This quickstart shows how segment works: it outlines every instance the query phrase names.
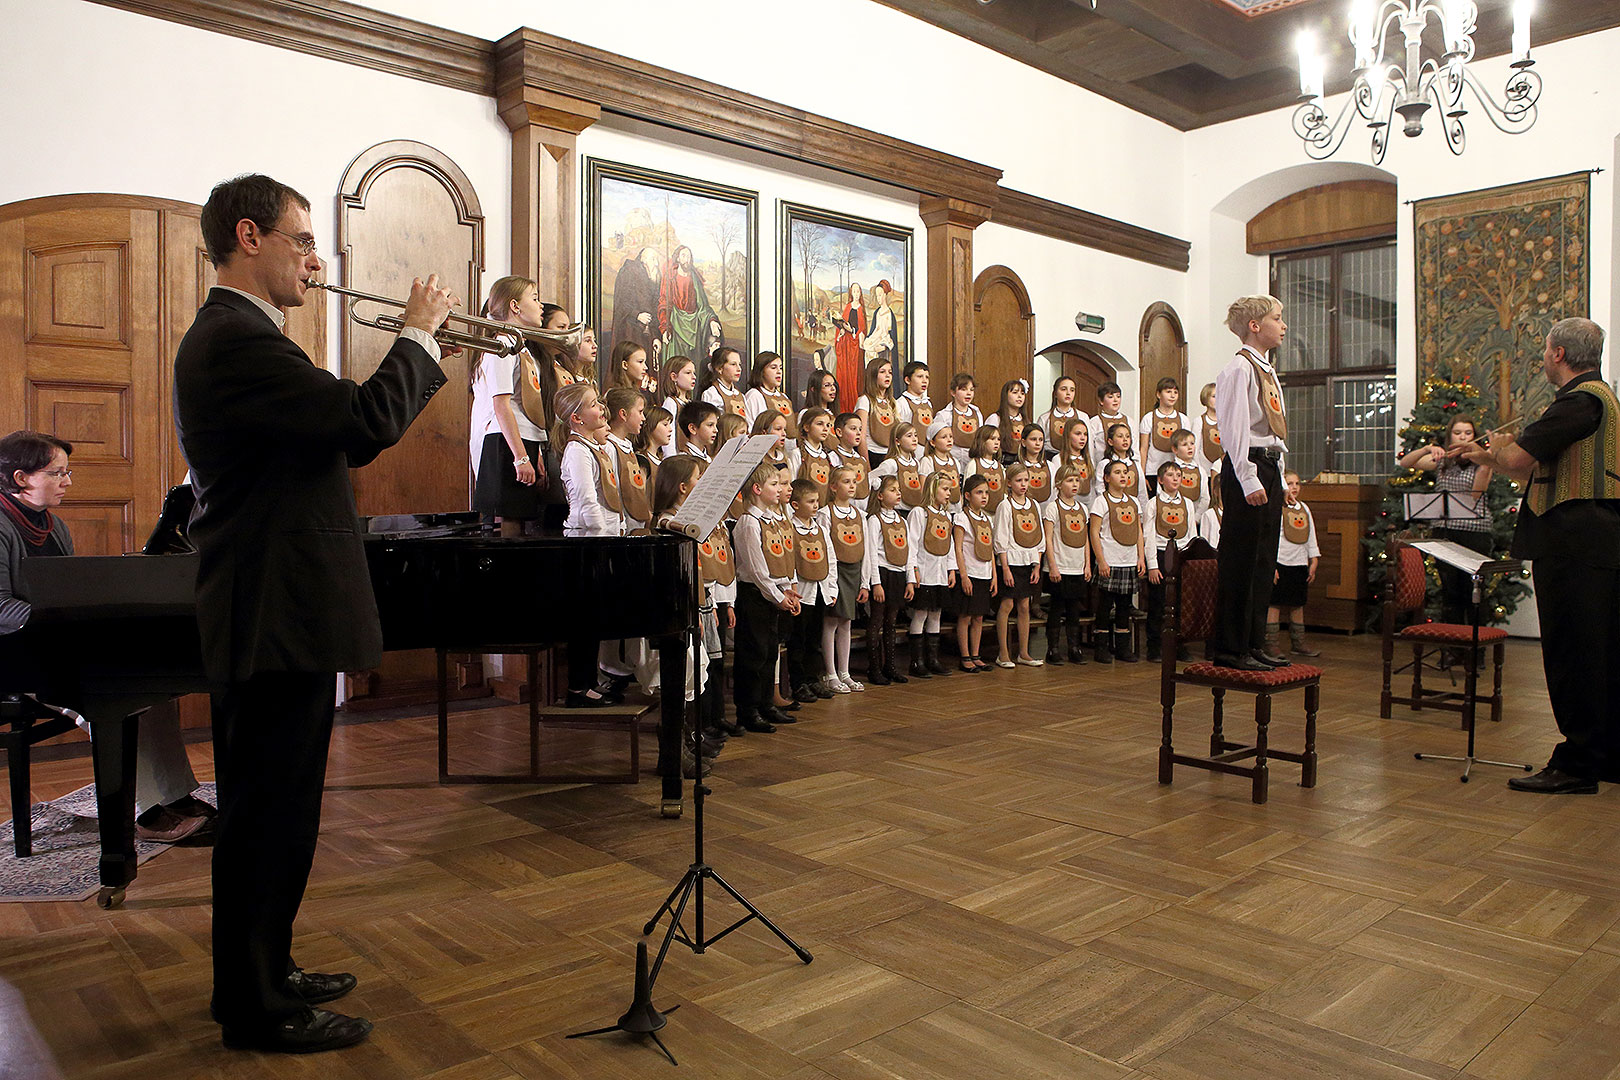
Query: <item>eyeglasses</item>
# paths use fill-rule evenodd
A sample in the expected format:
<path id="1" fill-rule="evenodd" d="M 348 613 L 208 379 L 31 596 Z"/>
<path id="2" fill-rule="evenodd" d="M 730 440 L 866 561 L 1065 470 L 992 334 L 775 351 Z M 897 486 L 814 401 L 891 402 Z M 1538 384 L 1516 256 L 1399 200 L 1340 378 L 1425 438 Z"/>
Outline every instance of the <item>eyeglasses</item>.
<path id="1" fill-rule="evenodd" d="M 45 476 L 56 480 L 69 479 L 72 475 L 72 471 L 68 469 L 47 470 L 44 474 Z"/>
<path id="2" fill-rule="evenodd" d="M 302 237 L 271 227 L 263 227 L 262 231 L 269 233 L 278 233 L 288 238 L 295 245 L 302 255 L 307 256 L 315 253 L 318 244 L 314 237 Z"/>

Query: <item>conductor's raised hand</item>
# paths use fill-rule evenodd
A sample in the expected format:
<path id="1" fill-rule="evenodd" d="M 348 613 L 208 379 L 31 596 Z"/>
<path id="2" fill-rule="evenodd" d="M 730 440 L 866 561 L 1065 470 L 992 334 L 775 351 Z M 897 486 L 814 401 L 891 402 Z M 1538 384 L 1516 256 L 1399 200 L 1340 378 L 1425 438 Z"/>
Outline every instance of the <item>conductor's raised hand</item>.
<path id="1" fill-rule="evenodd" d="M 419 278 L 413 280 L 410 295 L 403 313 L 404 326 L 415 328 L 432 335 L 438 331 L 452 310 L 460 304 L 459 299 L 447 289 L 440 287 L 438 275 L 432 274 L 425 282 Z"/>

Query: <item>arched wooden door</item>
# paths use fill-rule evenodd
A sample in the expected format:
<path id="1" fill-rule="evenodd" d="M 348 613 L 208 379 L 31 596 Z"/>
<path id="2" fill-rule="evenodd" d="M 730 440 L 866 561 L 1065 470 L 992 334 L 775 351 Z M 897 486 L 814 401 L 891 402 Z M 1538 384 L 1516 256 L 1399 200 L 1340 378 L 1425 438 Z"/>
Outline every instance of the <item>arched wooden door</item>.
<path id="1" fill-rule="evenodd" d="M 1187 342 L 1179 316 L 1171 305 L 1162 301 L 1151 304 L 1144 313 L 1139 331 L 1139 410 L 1144 413 L 1155 406 L 1155 386 L 1160 379 L 1168 376 L 1176 379 L 1182 391 L 1179 406 L 1180 410 L 1190 415 L 1197 410 L 1188 408 L 1189 397 L 1196 406 L 1197 394 L 1189 391 L 1187 384 Z"/>
<path id="2" fill-rule="evenodd" d="M 203 257 L 199 205 L 117 193 L 50 196 L 0 207 L 0 294 L 8 298 L 0 313 L 0 434 L 25 427 L 56 435 L 72 443 L 73 486 L 58 513 L 69 523 L 78 553 L 104 556 L 137 550 L 155 524 L 165 491 L 185 476 L 172 414 L 172 367 L 175 350 L 214 281 L 213 266 Z M 288 333 L 320 363 L 325 359 L 324 294 L 312 294 L 304 307 L 289 312 Z"/>
<path id="3" fill-rule="evenodd" d="M 982 271 L 974 282 L 974 346 L 972 371 L 977 384 L 976 402 L 986 415 L 996 410 L 1002 383 L 1017 378 L 1032 381 L 1035 339 L 1034 315 L 1028 292 L 1018 275 L 1006 266 L 995 264 Z M 935 373 L 933 385 L 948 392 L 949 373 Z"/>

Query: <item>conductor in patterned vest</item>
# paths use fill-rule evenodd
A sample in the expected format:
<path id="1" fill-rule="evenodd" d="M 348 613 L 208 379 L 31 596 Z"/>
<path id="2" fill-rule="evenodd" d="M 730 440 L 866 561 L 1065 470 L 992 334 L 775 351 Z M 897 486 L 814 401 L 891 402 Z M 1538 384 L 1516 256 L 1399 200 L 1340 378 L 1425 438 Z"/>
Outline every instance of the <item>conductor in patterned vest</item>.
<path id="1" fill-rule="evenodd" d="M 1563 741 L 1555 748 L 1546 767 L 1536 775 L 1508 780 L 1513 789 L 1549 794 L 1595 794 L 1599 781 L 1620 782 L 1620 404 L 1599 371 L 1605 331 L 1589 318 L 1567 318 L 1554 324 L 1546 338 L 1541 371 L 1559 391 L 1539 419 L 1527 426 L 1517 440 L 1497 434 L 1489 448 L 1473 444 L 1456 448 L 1455 455 L 1506 474 L 1525 488 L 1511 551 L 1514 557 L 1531 560 L 1549 699 Z"/>

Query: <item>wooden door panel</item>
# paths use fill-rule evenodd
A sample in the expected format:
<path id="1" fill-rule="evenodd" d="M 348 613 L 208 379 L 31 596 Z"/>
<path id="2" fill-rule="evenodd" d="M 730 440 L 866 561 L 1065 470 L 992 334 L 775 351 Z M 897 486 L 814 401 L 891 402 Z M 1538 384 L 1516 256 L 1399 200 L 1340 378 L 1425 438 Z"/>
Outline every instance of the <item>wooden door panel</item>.
<path id="1" fill-rule="evenodd" d="M 78 555 L 120 555 L 126 550 L 124 538 L 133 526 L 133 506 L 131 500 L 104 500 L 80 496 L 76 482 L 69 498 L 55 512 L 67 523 Z"/>
<path id="2" fill-rule="evenodd" d="M 1027 291 L 1016 273 L 1003 265 L 987 267 L 975 280 L 973 372 L 977 386 L 975 402 L 987 416 L 997 409 L 1001 386 L 1011 379 L 1033 380 L 1034 337 L 1033 312 Z"/>
<path id="3" fill-rule="evenodd" d="M 130 387 L 126 385 L 59 382 L 30 379 L 28 385 L 27 426 L 38 431 L 51 432 L 73 444 L 72 466 L 77 477 L 90 465 L 131 465 L 133 452 L 133 422 Z"/>
<path id="4" fill-rule="evenodd" d="M 131 345 L 126 319 L 130 286 L 127 248 L 120 243 L 31 249 L 26 256 L 27 341 L 30 346 L 57 344 L 75 346 L 103 345 L 112 348 L 128 349 Z"/>
<path id="5" fill-rule="evenodd" d="M 1173 307 L 1163 302 L 1156 302 L 1145 311 L 1139 332 L 1139 411 L 1144 413 L 1155 406 L 1157 382 L 1166 376 L 1176 379 L 1182 391 L 1178 409 L 1190 416 L 1198 411 L 1196 394 L 1188 394 L 1186 343 L 1180 319 Z"/>

